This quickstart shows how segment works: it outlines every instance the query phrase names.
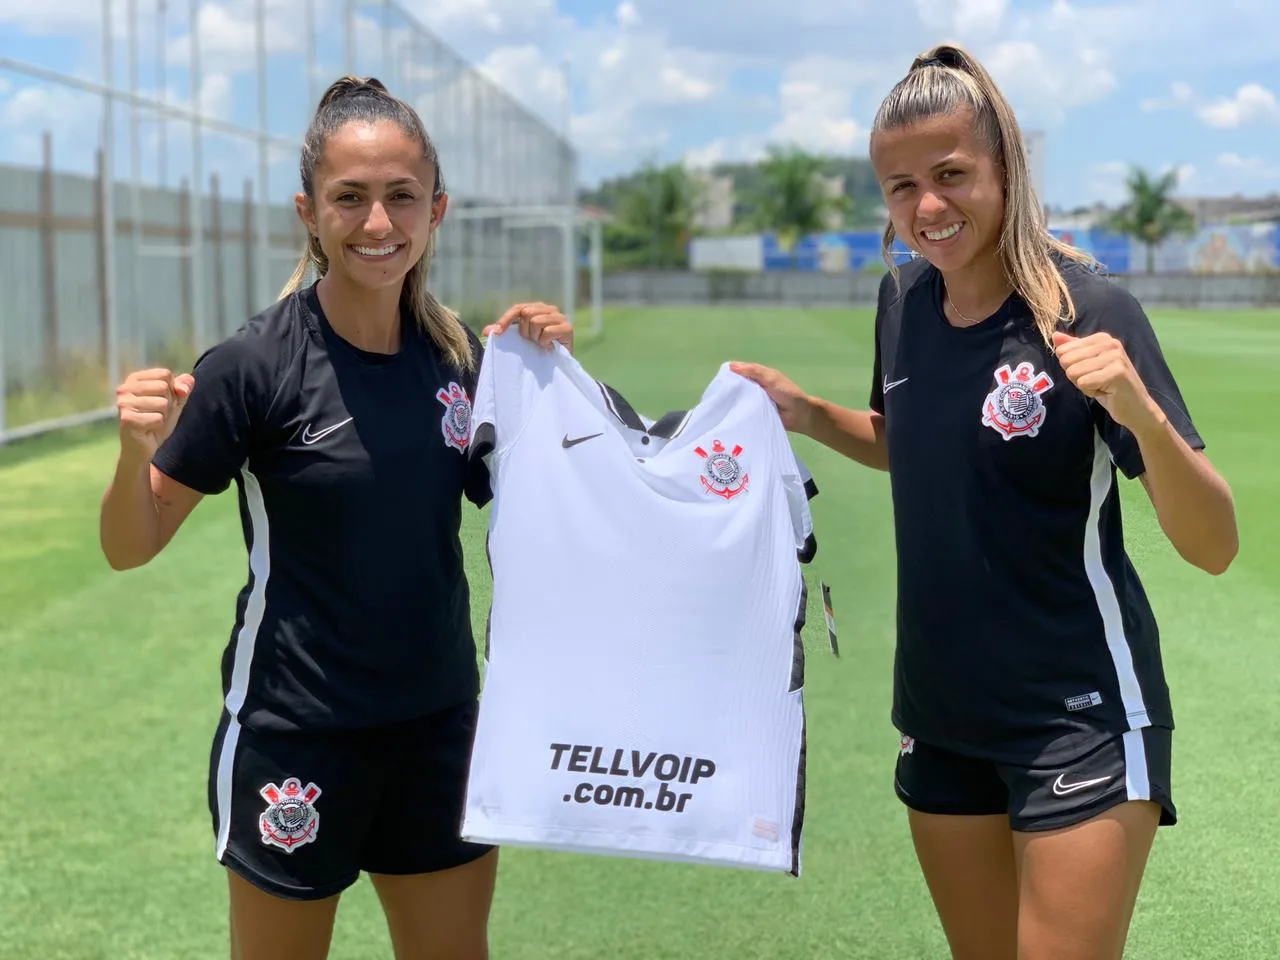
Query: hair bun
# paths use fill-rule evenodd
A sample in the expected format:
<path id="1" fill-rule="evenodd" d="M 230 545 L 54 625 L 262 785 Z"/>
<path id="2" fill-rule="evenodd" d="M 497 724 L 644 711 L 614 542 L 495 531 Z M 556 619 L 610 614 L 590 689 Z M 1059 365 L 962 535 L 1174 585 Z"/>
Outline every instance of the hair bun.
<path id="1" fill-rule="evenodd" d="M 968 59 L 964 51 L 951 44 L 944 44 L 935 47 L 915 58 L 908 72 L 928 67 L 939 67 L 955 69 L 968 72 L 969 68 Z"/>
<path id="2" fill-rule="evenodd" d="M 322 108 L 342 98 L 356 96 L 388 96 L 389 92 L 383 83 L 375 77 L 364 78 L 348 75 L 340 78 L 330 85 L 321 98 L 318 108 Z"/>

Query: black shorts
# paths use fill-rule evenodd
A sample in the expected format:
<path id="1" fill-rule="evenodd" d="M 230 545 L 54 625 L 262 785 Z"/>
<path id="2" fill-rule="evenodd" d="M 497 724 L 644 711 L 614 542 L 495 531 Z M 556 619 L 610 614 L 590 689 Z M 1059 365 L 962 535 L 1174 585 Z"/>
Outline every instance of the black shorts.
<path id="1" fill-rule="evenodd" d="M 244 728 L 224 714 L 213 743 L 208 792 L 219 862 L 270 894 L 290 899 L 320 899 L 338 893 L 356 882 L 361 871 L 388 874 L 419 874 L 451 868 L 475 860 L 493 848 L 459 839 L 465 791 L 478 705 L 473 699 L 453 709 L 395 725 L 351 732 L 266 734 Z"/>
<path id="2" fill-rule="evenodd" d="M 1161 806 L 1161 826 L 1176 824 L 1177 814 L 1171 796 L 1171 732 L 1168 728 L 1149 727 L 1122 734 L 1063 765 L 1016 765 L 973 759 L 934 747 L 903 735 L 894 777 L 897 795 L 909 808 L 925 813 L 953 815 L 1008 815 L 1014 831 L 1048 830 L 1068 826 L 1087 820 L 1120 803 L 1137 799 L 1152 800 Z"/>

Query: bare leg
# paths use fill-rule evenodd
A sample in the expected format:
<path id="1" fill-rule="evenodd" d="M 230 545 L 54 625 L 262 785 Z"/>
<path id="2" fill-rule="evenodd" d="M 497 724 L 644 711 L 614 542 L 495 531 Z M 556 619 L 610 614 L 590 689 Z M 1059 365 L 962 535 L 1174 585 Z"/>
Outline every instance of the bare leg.
<path id="1" fill-rule="evenodd" d="M 487 927 L 496 878 L 499 851 L 495 848 L 476 860 L 455 868 L 427 874 L 403 875 L 370 874 L 386 915 L 396 960 L 488 960 Z"/>
<path id="2" fill-rule="evenodd" d="M 916 852 L 952 953 L 953 960 L 1015 960 L 1018 924 L 1018 890 L 1012 833 L 1007 815 L 961 816 L 926 814 L 909 810 L 909 820 Z"/>
<path id="3" fill-rule="evenodd" d="M 1020 881 L 1017 960 L 1121 960 L 1136 899 L 1160 817 L 1160 806 L 1149 801 L 1127 801 L 1079 825 L 1051 831 L 1015 833 L 1013 840 Z"/>
<path id="4" fill-rule="evenodd" d="M 229 870 L 231 960 L 280 960 L 286 956 L 290 960 L 326 960 L 330 944 L 339 896 L 313 901 L 298 901 L 279 898 L 265 892 Z"/>

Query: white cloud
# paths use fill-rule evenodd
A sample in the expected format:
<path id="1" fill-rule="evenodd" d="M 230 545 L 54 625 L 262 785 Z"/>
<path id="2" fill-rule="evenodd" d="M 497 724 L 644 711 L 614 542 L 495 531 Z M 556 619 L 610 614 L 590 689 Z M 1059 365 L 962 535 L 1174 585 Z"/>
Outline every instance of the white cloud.
<path id="1" fill-rule="evenodd" d="M 715 84 L 711 81 L 690 75 L 679 66 L 668 64 L 662 68 L 659 75 L 662 85 L 673 99 L 679 101 L 700 101 L 708 99 L 716 90 Z"/>
<path id="2" fill-rule="evenodd" d="M 1247 83 L 1239 88 L 1232 96 L 1219 99 L 1198 109 L 1197 116 L 1207 125 L 1217 128 L 1234 128 L 1258 122 L 1280 120 L 1280 103 L 1273 92 L 1257 83 Z"/>
<path id="3" fill-rule="evenodd" d="M 1185 82 L 1175 81 L 1170 84 L 1170 94 L 1168 98 L 1153 97 L 1143 99 L 1140 103 L 1140 109 L 1144 112 L 1153 112 L 1165 109 L 1187 106 L 1193 102 L 1194 98 L 1192 87 Z"/>
<path id="4" fill-rule="evenodd" d="M 537 32 L 556 16 L 556 0 L 401 0 L 402 5 L 417 19 L 453 41 L 466 40 L 480 33 L 496 37 L 524 39 L 522 35 Z"/>
<path id="5" fill-rule="evenodd" d="M 1104 51 L 1091 45 L 1070 43 L 1050 46 L 1023 39 L 999 41 L 981 59 L 1023 122 L 1041 125 L 1058 123 L 1069 109 L 1103 99 L 1117 88 L 1118 82 Z"/>
<path id="6" fill-rule="evenodd" d="M 696 147 L 686 151 L 682 161 L 689 170 L 708 170 L 728 159 L 729 141 L 725 138 L 719 138 L 701 147 Z"/>
<path id="7" fill-rule="evenodd" d="M 615 15 L 619 25 L 623 28 L 633 28 L 641 25 L 641 19 L 638 11 L 634 3 L 629 0 L 626 0 L 618 5 Z"/>
<path id="8" fill-rule="evenodd" d="M 479 65 L 480 71 L 505 90 L 517 92 L 522 103 L 549 119 L 562 115 L 565 92 L 565 76 L 563 70 L 545 58 L 543 52 L 533 45 L 496 47 Z"/>
<path id="9" fill-rule="evenodd" d="M 1114 160 L 1094 164 L 1088 169 L 1085 186 L 1091 200 L 1113 206 L 1120 205 L 1128 199 L 1127 181 L 1134 166 L 1129 161 Z M 1191 193 L 1198 176 L 1197 167 L 1187 164 L 1177 165 L 1167 164 L 1153 172 L 1158 176 L 1163 176 L 1172 170 L 1177 172 L 1177 184 L 1174 194 Z"/>
<path id="10" fill-rule="evenodd" d="M 20 0 L 0 0 L 0 24 L 19 28 L 33 35 L 44 36 L 67 34 L 99 33 L 102 20 L 102 0 L 59 0 L 55 2 L 34 4 Z M 122 8 L 116 12 L 116 19 L 123 25 L 125 12 Z"/>
<path id="11" fill-rule="evenodd" d="M 250 71 L 256 69 L 256 20 L 253 0 L 232 0 L 222 3 L 205 0 L 199 9 L 198 30 L 201 63 L 203 68 L 215 65 L 219 70 L 231 72 Z M 304 37 L 296 28 L 299 10 L 295 3 L 278 0 L 267 4 L 264 18 L 265 24 L 264 37 L 268 56 L 300 52 L 304 46 Z M 191 32 L 188 24 L 185 32 L 170 39 L 167 45 L 167 57 L 170 63 L 185 67 L 191 60 Z"/>
<path id="12" fill-rule="evenodd" d="M 867 131 L 853 116 L 851 84 L 857 79 L 844 63 L 824 57 L 813 57 L 791 65 L 784 73 L 779 93 L 781 119 L 769 130 L 768 141 L 782 144 L 793 143 L 816 152 L 839 153 L 865 153 Z"/>
<path id="13" fill-rule="evenodd" d="M 1243 156 L 1229 151 L 1218 156 L 1216 162 L 1218 170 L 1227 173 L 1234 185 L 1243 185 L 1244 192 L 1250 192 L 1269 185 L 1273 187 L 1276 181 L 1280 181 L 1280 163 L 1257 156 Z"/>
<path id="14" fill-rule="evenodd" d="M 928 29 L 941 35 L 949 33 L 967 37 L 977 34 L 993 34 L 999 29 L 1008 5 L 1007 0 L 915 0 L 915 6 L 922 25 Z"/>
<path id="15" fill-rule="evenodd" d="M 723 162 L 753 162 L 763 159 L 766 155 L 763 137 L 755 135 L 746 135 L 741 137 L 725 138 L 718 138 L 704 145 L 687 150 L 682 158 L 683 165 L 688 169 L 694 171 L 706 171 Z"/>
<path id="16" fill-rule="evenodd" d="M 100 98 L 64 86 L 22 86 L 0 103 L 0 137 L 4 142 L 5 161 L 28 165 L 39 165 L 43 152 L 43 134 L 50 133 L 54 164 L 58 169 L 84 173 L 92 172 L 101 128 L 102 106 Z"/>

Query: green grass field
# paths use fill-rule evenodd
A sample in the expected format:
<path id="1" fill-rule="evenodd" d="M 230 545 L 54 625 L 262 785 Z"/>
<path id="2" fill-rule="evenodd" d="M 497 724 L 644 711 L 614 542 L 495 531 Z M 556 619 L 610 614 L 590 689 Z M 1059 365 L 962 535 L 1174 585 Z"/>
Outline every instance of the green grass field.
<path id="1" fill-rule="evenodd" d="M 219 708 L 218 663 L 246 566 L 232 493 L 201 505 L 167 551 L 147 568 L 121 575 L 110 572 L 97 549 L 97 507 L 116 450 L 110 425 L 0 448 L 0 956 L 6 960 L 178 960 L 225 957 L 226 883 L 215 861 L 205 794 L 209 746 Z M 894 568 L 887 480 L 802 440 L 796 444 L 823 489 L 814 506 L 821 548 L 809 577 L 832 584 L 843 657 L 831 658 L 816 605 L 808 627 L 809 774 L 804 874 L 799 880 L 744 871 L 517 850 L 504 852 L 491 928 L 494 960 L 832 958 L 907 960 L 946 957 L 944 941 L 914 862 L 903 812 L 890 786 L 898 739 L 888 721 Z M 1137 484 L 1126 484 L 1126 535 L 1159 617 L 1178 719 L 1173 787 L 1183 822 L 1159 835 L 1126 954 L 1135 960 L 1274 958 L 1280 950 L 1280 641 L 1280 518 L 1274 493 L 1280 462 L 1274 418 L 1280 399 L 1280 313 L 1158 313 L 1152 318 L 1215 462 L 1234 485 L 1242 533 L 1242 553 L 1228 575 L 1213 579 L 1184 564 L 1166 543 Z M 612 310 L 602 340 L 580 347 L 580 360 L 651 416 L 694 402 L 723 359 L 755 359 L 780 366 L 810 390 L 843 402 L 865 406 L 870 374 L 870 313 L 861 310 Z M 338 916 L 333 958 L 389 958 L 388 942 L 371 888 L 363 881 L 345 897 Z M 481 537 L 487 514 L 472 511 L 466 529 L 477 626 L 482 626 L 489 588 Z M 564 570 L 559 589 L 575 591 L 583 570 Z"/>

